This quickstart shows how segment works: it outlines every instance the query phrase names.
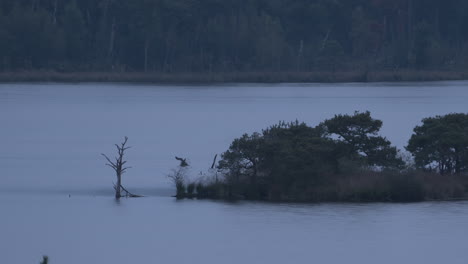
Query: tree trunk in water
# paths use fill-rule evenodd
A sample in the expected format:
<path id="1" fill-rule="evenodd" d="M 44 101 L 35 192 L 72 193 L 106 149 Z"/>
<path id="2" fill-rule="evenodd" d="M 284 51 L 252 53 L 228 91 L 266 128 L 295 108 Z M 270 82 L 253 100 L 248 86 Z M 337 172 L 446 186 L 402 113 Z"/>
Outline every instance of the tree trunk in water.
<path id="1" fill-rule="evenodd" d="M 115 188 L 116 193 L 115 194 L 115 198 L 118 199 L 122 197 L 121 194 L 121 174 L 119 173 L 117 173 L 117 182 Z"/>
<path id="2" fill-rule="evenodd" d="M 121 178 L 122 174 L 124 174 L 127 169 L 132 168 L 130 167 L 124 167 L 127 161 L 123 160 L 124 155 L 124 151 L 130 148 L 131 147 L 126 147 L 126 142 L 127 144 L 128 137 L 124 137 L 124 142 L 119 145 L 115 144 L 117 148 L 118 153 L 118 157 L 115 158 L 115 161 L 113 161 L 108 157 L 104 154 L 100 155 L 104 156 L 107 161 L 106 165 L 110 167 L 115 171 L 117 179 L 117 183 L 114 185 L 115 193 L 115 198 L 118 199 L 122 197 L 121 191 L 125 191 L 126 193 L 125 197 L 141 197 L 143 196 L 133 194 L 131 193 L 122 186 L 122 182 Z"/>

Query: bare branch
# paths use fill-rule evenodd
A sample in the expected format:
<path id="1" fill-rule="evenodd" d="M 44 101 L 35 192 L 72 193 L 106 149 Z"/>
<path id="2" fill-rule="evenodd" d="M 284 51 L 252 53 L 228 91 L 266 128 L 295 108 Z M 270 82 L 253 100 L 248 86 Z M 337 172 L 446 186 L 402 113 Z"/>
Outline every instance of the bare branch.
<path id="1" fill-rule="evenodd" d="M 101 155 L 105 157 L 108 162 L 114 166 L 116 166 L 115 163 L 110 160 L 106 155 L 101 153 Z"/>
<path id="2" fill-rule="evenodd" d="M 100 155 L 104 156 L 107 162 L 109 162 L 104 165 L 111 167 L 115 172 L 117 177 L 117 183 L 113 185 L 116 192 L 115 196 L 117 199 L 121 197 L 122 197 L 121 192 L 121 190 L 123 190 L 127 193 L 126 196 L 129 197 L 140 197 L 140 196 L 132 194 L 122 186 L 122 181 L 121 177 L 130 167 L 124 167 L 124 166 L 127 162 L 124 158 L 124 151 L 132 147 L 126 146 L 128 139 L 128 137 L 124 137 L 124 141 L 119 145 L 120 144 L 114 144 L 117 149 L 117 157 L 113 158 L 115 159 L 114 163 L 106 154 L 102 154 Z"/>
<path id="3" fill-rule="evenodd" d="M 114 165 L 106 163 L 105 165 L 106 165 L 114 169 L 114 170 L 118 168 Z"/>
<path id="4" fill-rule="evenodd" d="M 211 168 L 212 170 L 215 166 L 218 154 L 217 153 L 214 157 L 213 162 L 211 166 Z"/>

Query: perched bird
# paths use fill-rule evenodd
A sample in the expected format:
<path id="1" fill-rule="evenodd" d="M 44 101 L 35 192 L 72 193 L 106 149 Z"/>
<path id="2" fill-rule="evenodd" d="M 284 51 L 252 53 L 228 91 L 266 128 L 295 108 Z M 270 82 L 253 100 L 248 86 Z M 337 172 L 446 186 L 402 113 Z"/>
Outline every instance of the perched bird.
<path id="1" fill-rule="evenodd" d="M 180 161 L 180 165 L 178 166 L 182 167 L 186 167 L 189 166 L 189 165 L 186 160 L 187 159 L 185 159 L 175 156 L 175 159 Z"/>

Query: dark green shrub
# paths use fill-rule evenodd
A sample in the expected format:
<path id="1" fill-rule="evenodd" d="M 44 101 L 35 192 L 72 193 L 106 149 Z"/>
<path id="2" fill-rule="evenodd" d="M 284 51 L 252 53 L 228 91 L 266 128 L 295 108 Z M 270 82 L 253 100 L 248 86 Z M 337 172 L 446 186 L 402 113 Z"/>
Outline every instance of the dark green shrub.
<path id="1" fill-rule="evenodd" d="M 195 183 L 191 183 L 187 185 L 187 194 L 190 198 L 191 197 L 195 194 L 194 193 L 196 185 Z"/>
<path id="2" fill-rule="evenodd" d="M 179 198 L 184 198 L 186 194 L 186 187 L 184 183 L 182 182 L 177 182 L 176 185 L 176 197 Z"/>
<path id="3" fill-rule="evenodd" d="M 425 197 L 424 190 L 422 182 L 418 180 L 415 176 L 409 175 L 405 175 L 395 174 L 397 175 L 392 175 L 388 177 L 389 191 L 389 197 L 392 202 L 414 202 L 423 201 Z"/>

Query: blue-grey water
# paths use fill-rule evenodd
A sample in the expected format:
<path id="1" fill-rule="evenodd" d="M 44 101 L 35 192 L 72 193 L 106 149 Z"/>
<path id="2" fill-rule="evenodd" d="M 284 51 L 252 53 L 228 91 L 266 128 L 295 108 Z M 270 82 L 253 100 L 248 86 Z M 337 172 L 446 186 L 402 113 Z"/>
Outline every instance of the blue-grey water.
<path id="1" fill-rule="evenodd" d="M 437 82 L 433 83 L 365 84 L 314 84 L 170 85 L 96 84 L 0 84 L 0 177 L 0 259 L 5 263 L 37 263 L 43 254 L 49 255 L 52 263 L 268 263 L 468 263 L 468 202 L 400 204 L 331 204 L 307 205 L 251 203 L 245 202 L 235 204 L 209 201 L 174 201 L 166 175 L 177 164 L 174 155 L 187 157 L 192 165 L 191 174 L 196 175 L 210 167 L 214 155 L 227 149 L 232 139 L 248 132 L 258 131 L 281 120 L 290 121 L 297 119 L 313 125 L 336 114 L 370 110 L 374 117 L 384 120 L 382 134 L 400 148 L 404 147 L 414 127 L 425 117 L 455 112 L 468 112 L 468 82 Z M 112 198 L 112 184 L 114 176 L 99 153 L 114 154 L 114 146 L 125 136 L 129 137 L 128 161 L 132 169 L 125 175 L 124 183 L 129 189 L 148 196 L 140 199 L 123 199 L 117 204 Z"/>

